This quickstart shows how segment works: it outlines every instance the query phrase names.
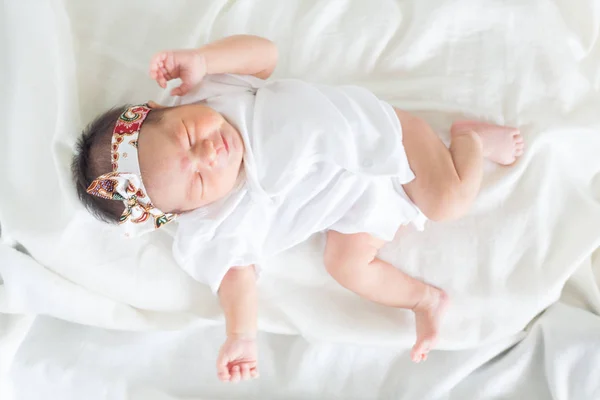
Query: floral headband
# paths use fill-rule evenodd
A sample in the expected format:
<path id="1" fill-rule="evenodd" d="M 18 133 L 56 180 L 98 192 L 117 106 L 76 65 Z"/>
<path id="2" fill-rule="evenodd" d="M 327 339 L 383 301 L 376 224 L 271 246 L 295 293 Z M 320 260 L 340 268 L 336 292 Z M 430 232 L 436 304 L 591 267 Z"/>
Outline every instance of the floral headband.
<path id="1" fill-rule="evenodd" d="M 138 138 L 141 126 L 151 109 L 147 104 L 131 106 L 119 116 L 112 136 L 111 149 L 112 172 L 102 175 L 94 180 L 87 189 L 87 193 L 106 199 L 121 201 L 125 204 L 125 210 L 118 222 L 124 226 L 126 236 L 136 236 L 159 228 L 175 219 L 177 214 L 164 213 L 152 205 L 142 182 L 138 158 Z"/>

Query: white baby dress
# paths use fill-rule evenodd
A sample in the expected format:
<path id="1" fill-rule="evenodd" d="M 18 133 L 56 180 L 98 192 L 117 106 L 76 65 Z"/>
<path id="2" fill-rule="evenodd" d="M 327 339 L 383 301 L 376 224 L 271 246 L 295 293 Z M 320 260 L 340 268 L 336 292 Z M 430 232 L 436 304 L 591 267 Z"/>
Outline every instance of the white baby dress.
<path id="1" fill-rule="evenodd" d="M 238 186 L 226 198 L 179 216 L 173 249 L 175 260 L 196 280 L 208 284 L 215 293 L 230 267 L 254 264 L 259 268 L 262 261 L 303 241 L 316 232 L 332 229 L 344 233 L 365 232 L 387 241 L 391 241 L 399 227 L 412 222 L 420 230 L 426 218 L 406 195 L 401 186 L 414 179 L 402 143 L 402 130 L 393 108 L 365 89 L 353 86 L 334 87 L 312 84 L 293 79 L 261 80 L 253 76 L 208 75 L 193 92 L 175 101 L 172 105 L 201 102 L 221 113 L 241 134 L 246 150 Z"/>

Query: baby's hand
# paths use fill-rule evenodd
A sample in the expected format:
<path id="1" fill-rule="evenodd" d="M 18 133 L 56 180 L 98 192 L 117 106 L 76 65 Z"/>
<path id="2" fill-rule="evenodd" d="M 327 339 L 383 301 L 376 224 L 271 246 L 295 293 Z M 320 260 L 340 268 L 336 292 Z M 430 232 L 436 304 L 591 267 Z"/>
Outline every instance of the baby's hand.
<path id="1" fill-rule="evenodd" d="M 256 340 L 252 338 L 244 338 L 228 337 L 226 341 L 222 346 L 217 361 L 217 369 L 219 380 L 226 382 L 237 382 L 241 380 L 247 380 L 259 377 L 257 366 L 257 349 Z"/>
<path id="2" fill-rule="evenodd" d="M 206 74 L 206 61 L 204 55 L 197 49 L 186 49 L 182 50 L 173 50 L 161 52 L 155 55 L 150 62 L 150 75 L 162 88 L 166 88 L 167 81 L 178 78 L 180 78 L 182 82 L 180 86 L 175 88 L 171 91 L 171 96 L 181 96 L 186 94 L 189 90 L 200 82 Z"/>

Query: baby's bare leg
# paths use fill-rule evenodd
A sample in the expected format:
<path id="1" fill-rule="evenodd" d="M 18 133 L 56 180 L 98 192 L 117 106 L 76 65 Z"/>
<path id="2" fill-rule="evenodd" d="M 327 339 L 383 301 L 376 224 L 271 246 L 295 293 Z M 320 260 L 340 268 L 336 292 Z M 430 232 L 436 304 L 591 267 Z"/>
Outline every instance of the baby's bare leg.
<path id="1" fill-rule="evenodd" d="M 472 121 L 463 121 L 454 123 L 451 129 L 452 139 L 450 149 L 446 147 L 425 121 L 406 112 L 396 109 L 403 131 L 403 142 L 411 168 L 416 176 L 414 180 L 403 186 L 407 194 L 429 219 L 438 221 L 457 218 L 465 214 L 479 191 L 482 178 L 483 157 L 504 165 L 512 164 L 523 152 L 523 139 L 517 129 Z"/>
<path id="2" fill-rule="evenodd" d="M 417 332 L 417 340 L 411 353 L 411 358 L 416 362 L 426 359 L 429 351 L 434 345 L 437 338 L 440 318 L 444 312 L 448 301 L 446 293 L 441 290 L 409 276 L 388 263 L 383 261 L 376 257 L 378 250 L 386 243 L 365 233 L 347 235 L 334 231 L 328 231 L 324 258 L 325 266 L 333 278 L 346 288 L 369 300 L 388 306 L 409 309 L 415 312 Z"/>

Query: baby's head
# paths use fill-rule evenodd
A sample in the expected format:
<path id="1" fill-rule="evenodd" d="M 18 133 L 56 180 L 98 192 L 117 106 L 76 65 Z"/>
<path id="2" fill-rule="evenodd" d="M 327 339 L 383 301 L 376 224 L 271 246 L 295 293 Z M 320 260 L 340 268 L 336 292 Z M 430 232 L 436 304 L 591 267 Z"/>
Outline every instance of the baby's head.
<path id="1" fill-rule="evenodd" d="M 238 131 L 218 112 L 201 104 L 193 104 L 174 107 L 163 107 L 151 102 L 149 106 L 150 111 L 145 107 L 137 108 L 142 112 L 132 112 L 129 106 L 113 108 L 96 118 L 84 131 L 77 145 L 77 151 L 72 164 L 72 171 L 79 197 L 89 211 L 102 221 L 115 223 L 121 221 L 125 207 L 122 196 L 111 196 L 122 201 L 109 200 L 105 190 L 101 189 L 102 193 L 93 195 L 88 192 L 93 181 L 102 175 L 113 172 L 140 174 L 147 194 L 153 206 L 165 213 L 180 213 L 198 208 L 223 198 L 235 187 L 241 167 L 244 151 L 243 141 Z M 120 129 L 128 130 L 131 125 L 142 121 L 136 144 L 131 139 L 135 133 L 126 133 L 120 143 L 129 143 L 137 146 L 137 162 L 126 171 L 124 160 L 128 155 L 123 145 L 115 147 L 112 135 L 119 119 Z M 127 112 L 134 116 L 136 119 L 127 120 Z M 123 159 L 113 163 L 115 156 Z M 131 152 L 136 147 L 128 147 Z M 136 160 L 130 156 L 130 162 Z"/>

